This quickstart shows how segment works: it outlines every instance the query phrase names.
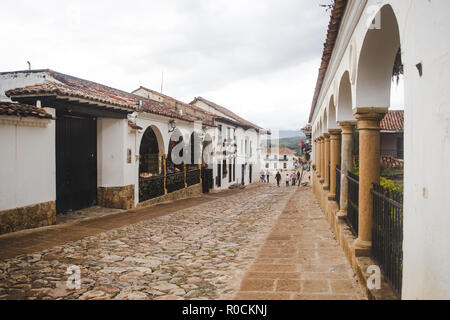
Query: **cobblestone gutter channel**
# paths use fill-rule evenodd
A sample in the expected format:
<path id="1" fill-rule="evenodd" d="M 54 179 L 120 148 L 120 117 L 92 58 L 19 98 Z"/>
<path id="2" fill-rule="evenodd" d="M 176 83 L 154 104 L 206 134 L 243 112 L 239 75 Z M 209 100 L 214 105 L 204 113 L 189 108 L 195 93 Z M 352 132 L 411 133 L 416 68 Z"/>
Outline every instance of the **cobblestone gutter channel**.
<path id="1" fill-rule="evenodd" d="M 160 217 L 115 229 L 28 255 L 24 255 L 11 259 L 0 261 L 0 299 L 231 299 L 238 289 L 243 276 L 255 258 L 259 249 L 296 188 L 277 188 L 273 186 L 260 186 Z M 79 266 L 81 271 L 81 288 L 72 290 L 67 288 L 66 281 L 69 276 L 66 272 L 69 265 Z"/>

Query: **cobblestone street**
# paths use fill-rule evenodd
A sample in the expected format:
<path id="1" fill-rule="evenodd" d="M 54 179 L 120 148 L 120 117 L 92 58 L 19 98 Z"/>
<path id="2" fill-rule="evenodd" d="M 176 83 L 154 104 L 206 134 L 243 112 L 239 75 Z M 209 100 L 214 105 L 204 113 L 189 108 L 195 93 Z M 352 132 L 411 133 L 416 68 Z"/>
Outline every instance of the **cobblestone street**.
<path id="1" fill-rule="evenodd" d="M 219 197 L 209 202 L 187 208 L 162 216 L 114 229 L 37 252 L 0 261 L 0 299 L 218 299 L 248 299 L 335 298 L 354 299 L 363 297 L 353 279 L 350 267 L 347 263 L 308 188 L 286 187 L 278 188 L 272 185 L 258 185 L 227 196 Z M 72 265 L 79 266 L 81 273 L 81 288 L 70 290 L 66 284 L 68 277 L 67 268 Z"/>
<path id="2" fill-rule="evenodd" d="M 266 185 L 245 189 L 238 193 L 160 217 L 115 229 L 28 255 L 24 255 L 0 262 L 0 299 L 154 299 L 230 299 L 237 291 L 243 275 L 251 264 L 264 240 L 289 198 L 297 188 L 278 188 Z M 66 270 L 69 265 L 79 266 L 81 270 L 81 288 L 77 290 L 69 290 L 66 285 L 67 277 Z"/>

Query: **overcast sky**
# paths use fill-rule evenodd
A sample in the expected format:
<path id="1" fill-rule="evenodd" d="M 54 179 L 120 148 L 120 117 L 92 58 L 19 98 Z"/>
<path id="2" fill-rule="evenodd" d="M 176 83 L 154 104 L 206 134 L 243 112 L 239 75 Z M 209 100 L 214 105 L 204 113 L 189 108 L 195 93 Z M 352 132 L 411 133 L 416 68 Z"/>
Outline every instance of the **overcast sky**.
<path id="1" fill-rule="evenodd" d="M 31 62 L 33 69 L 46 68 L 104 84 L 127 91 L 132 91 L 141 85 L 159 91 L 161 86 L 161 76 L 164 71 L 163 93 L 189 103 L 196 96 L 201 96 L 229 108 L 243 117 L 266 128 L 296 130 L 307 124 L 330 13 L 318 5 L 332 2 L 328 0 L 157 0 L 135 1 L 15 1 L 3 6 L 0 20 L 2 47 L 0 55 L 0 72 L 27 69 L 27 61 Z"/>

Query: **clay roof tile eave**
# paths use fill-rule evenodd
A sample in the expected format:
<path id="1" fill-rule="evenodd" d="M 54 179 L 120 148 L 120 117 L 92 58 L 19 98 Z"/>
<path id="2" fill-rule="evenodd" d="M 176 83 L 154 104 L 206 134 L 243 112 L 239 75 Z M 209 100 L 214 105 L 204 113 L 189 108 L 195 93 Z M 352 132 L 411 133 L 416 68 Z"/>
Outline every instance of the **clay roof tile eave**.
<path id="1" fill-rule="evenodd" d="M 318 100 L 318 99 L 329 64 L 334 48 L 337 37 L 339 33 L 340 27 L 341 22 L 347 6 L 348 0 L 335 0 L 331 14 L 328 29 L 326 40 L 324 44 L 324 48 L 322 56 L 321 66 L 320 66 L 314 94 L 309 118 L 309 123 L 313 122 L 312 121 Z"/>

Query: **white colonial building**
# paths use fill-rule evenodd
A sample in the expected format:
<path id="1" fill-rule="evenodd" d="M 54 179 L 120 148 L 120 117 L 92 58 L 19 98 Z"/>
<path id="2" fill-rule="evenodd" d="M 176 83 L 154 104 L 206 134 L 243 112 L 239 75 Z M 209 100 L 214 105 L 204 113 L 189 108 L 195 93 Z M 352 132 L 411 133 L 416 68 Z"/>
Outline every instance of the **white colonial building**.
<path id="1" fill-rule="evenodd" d="M 199 102 L 187 104 L 143 87 L 130 93 L 50 70 L 29 70 L 0 73 L 0 163 L 0 234 L 27 228 L 54 224 L 56 214 L 88 207 L 96 204 L 105 207 L 125 209 L 148 205 L 158 202 L 188 197 L 214 188 L 223 189 L 234 183 L 248 184 L 257 181 L 254 177 L 259 169 L 257 158 L 260 132 L 266 132 L 225 109 L 211 112 Z"/>
<path id="2" fill-rule="evenodd" d="M 450 38 L 447 33 L 450 28 L 450 1 L 444 0 L 424 1 L 407 0 L 335 0 L 310 116 L 313 133 L 314 189 L 358 275 L 367 275 L 367 263 L 379 266 L 394 291 L 404 299 L 450 299 L 450 294 L 450 196 L 450 169 L 448 165 L 450 157 L 450 92 L 447 87 L 450 82 Z M 404 71 L 404 196 L 395 195 L 395 199 L 378 201 L 385 196 L 376 185 L 380 182 L 380 122 L 390 107 L 394 65 Z M 355 126 L 359 135 L 359 177 L 351 176 L 353 133 Z M 354 239 L 346 235 L 345 224 L 352 221 Z M 342 172 L 340 181 L 335 180 L 337 168 Z M 392 209 L 379 215 L 383 205 Z M 392 224 L 383 226 L 383 219 L 391 219 Z M 378 295 L 377 290 L 372 290 L 373 295 Z"/>
<path id="3" fill-rule="evenodd" d="M 263 164 L 262 169 L 266 171 L 267 169 L 271 173 L 275 173 L 278 171 L 290 171 L 294 170 L 298 168 L 298 159 L 296 155 L 296 152 L 287 148 L 283 148 L 262 148 L 262 160 Z"/>

